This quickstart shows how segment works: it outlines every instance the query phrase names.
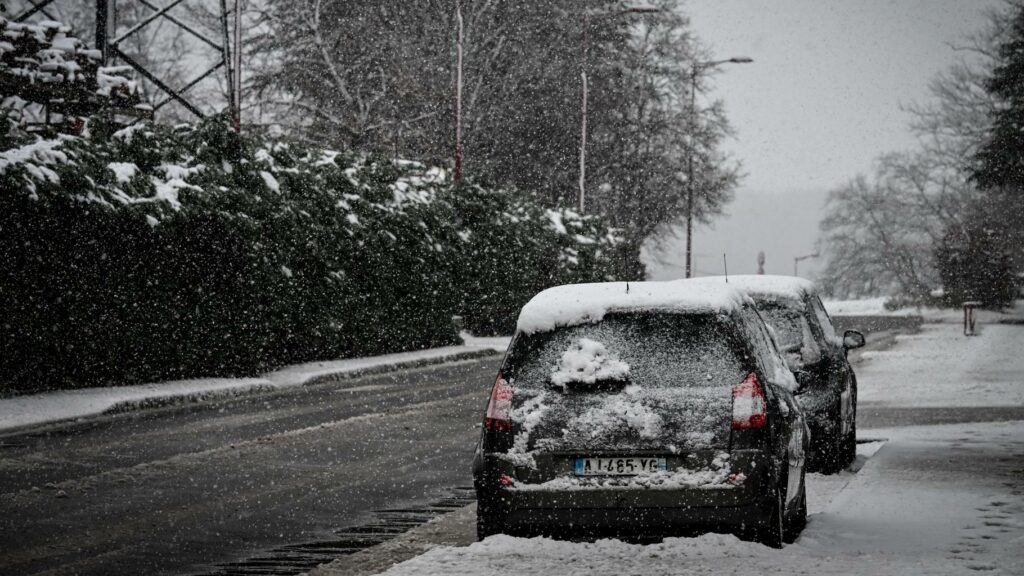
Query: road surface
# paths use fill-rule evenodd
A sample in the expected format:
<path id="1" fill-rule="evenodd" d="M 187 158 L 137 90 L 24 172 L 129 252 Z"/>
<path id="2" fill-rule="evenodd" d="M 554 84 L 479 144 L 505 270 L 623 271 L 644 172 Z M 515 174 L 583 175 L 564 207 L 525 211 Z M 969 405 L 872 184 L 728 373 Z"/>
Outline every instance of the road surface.
<path id="1" fill-rule="evenodd" d="M 0 574 L 189 574 L 209 571 L 214 564 L 243 559 L 275 546 L 320 538 L 337 528 L 365 522 L 372 510 L 427 502 L 471 481 L 470 462 L 485 401 L 500 359 L 496 356 L 241 399 L 97 418 L 73 426 L 52 426 L 30 434 L 0 436 Z"/>

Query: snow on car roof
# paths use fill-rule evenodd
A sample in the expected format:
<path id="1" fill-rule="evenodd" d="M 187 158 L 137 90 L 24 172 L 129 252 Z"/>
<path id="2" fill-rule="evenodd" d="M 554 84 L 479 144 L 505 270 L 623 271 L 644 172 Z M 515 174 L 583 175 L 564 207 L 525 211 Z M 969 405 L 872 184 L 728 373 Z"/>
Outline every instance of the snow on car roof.
<path id="1" fill-rule="evenodd" d="M 728 284 L 735 287 L 752 296 L 777 298 L 802 299 L 806 293 L 815 294 L 817 291 L 814 283 L 806 279 L 793 276 L 769 275 L 729 275 Z M 696 280 L 704 282 L 708 281 L 726 283 L 726 279 L 723 275 L 714 277 L 706 277 Z"/>
<path id="2" fill-rule="evenodd" d="M 698 282 L 608 282 L 604 283 L 576 284 L 557 286 L 543 291 L 535 296 L 523 307 L 517 322 L 517 330 L 526 333 L 550 331 L 557 327 L 598 322 L 609 312 L 662 311 L 679 313 L 732 311 L 741 307 L 748 299 L 740 290 L 725 284 Z"/>

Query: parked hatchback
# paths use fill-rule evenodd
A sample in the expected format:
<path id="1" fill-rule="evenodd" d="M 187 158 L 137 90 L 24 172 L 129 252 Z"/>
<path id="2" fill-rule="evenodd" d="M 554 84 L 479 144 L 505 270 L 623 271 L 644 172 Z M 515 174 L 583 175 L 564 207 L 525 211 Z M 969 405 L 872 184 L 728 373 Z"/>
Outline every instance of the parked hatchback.
<path id="1" fill-rule="evenodd" d="M 749 297 L 721 283 L 695 281 L 685 285 L 673 283 L 612 283 L 559 286 L 538 294 L 521 311 L 515 335 L 493 386 L 473 467 L 478 501 L 478 533 L 481 538 L 498 533 L 576 537 L 614 535 L 638 538 L 693 531 L 732 532 L 776 547 L 798 535 L 806 519 L 804 464 L 808 438 L 802 413 L 791 391 L 797 386 Z"/>
<path id="2" fill-rule="evenodd" d="M 831 473 L 841 470 L 854 461 L 856 450 L 857 380 L 847 358 L 848 350 L 864 346 L 865 340 L 860 332 L 847 330 L 842 338 L 837 338 L 833 325 L 812 282 L 796 277 L 761 275 L 729 276 L 727 284 L 739 288 L 753 298 L 763 318 L 773 329 L 778 343 L 798 381 L 797 398 L 807 417 L 811 435 L 810 469 Z"/>

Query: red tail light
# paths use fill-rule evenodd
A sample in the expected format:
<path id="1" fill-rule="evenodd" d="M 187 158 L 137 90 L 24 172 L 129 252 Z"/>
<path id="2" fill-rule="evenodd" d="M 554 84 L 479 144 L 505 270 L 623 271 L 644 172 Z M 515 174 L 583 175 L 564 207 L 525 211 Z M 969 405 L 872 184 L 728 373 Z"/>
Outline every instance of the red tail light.
<path id="1" fill-rule="evenodd" d="M 762 388 L 755 374 L 751 372 L 742 382 L 733 388 L 733 409 L 732 430 L 764 428 L 766 421 L 766 399 Z"/>
<path id="2" fill-rule="evenodd" d="M 501 374 L 499 374 L 493 387 L 486 414 L 485 423 L 486 429 L 494 431 L 510 431 L 512 426 L 511 419 L 511 415 L 513 391 Z"/>

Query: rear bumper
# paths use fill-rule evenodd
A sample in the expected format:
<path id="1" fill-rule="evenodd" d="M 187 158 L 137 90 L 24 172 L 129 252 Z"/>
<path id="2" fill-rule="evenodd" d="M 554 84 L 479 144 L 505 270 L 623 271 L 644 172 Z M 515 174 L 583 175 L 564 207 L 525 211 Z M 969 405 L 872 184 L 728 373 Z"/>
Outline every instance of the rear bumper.
<path id="1" fill-rule="evenodd" d="M 692 533 L 696 531 L 741 532 L 758 524 L 762 516 L 761 509 L 753 506 L 741 507 L 695 508 L 618 508 L 534 509 L 516 508 L 499 521 L 506 531 L 513 534 L 562 536 L 614 535 L 638 538 Z"/>
<path id="2" fill-rule="evenodd" d="M 622 536 L 637 538 L 682 534 L 700 531 L 741 532 L 759 525 L 763 517 L 762 507 L 756 502 L 737 504 L 737 499 L 721 494 L 716 497 L 682 491 L 645 491 L 623 494 L 601 492 L 581 498 L 579 494 L 565 493 L 546 494 L 544 498 L 530 497 L 504 491 L 497 497 L 481 494 L 479 513 L 484 514 L 505 533 L 521 535 L 577 536 Z"/>
<path id="3" fill-rule="evenodd" d="M 484 457 L 476 479 L 479 513 L 502 532 L 521 535 L 580 536 L 614 535 L 640 538 L 705 531 L 724 532 L 741 532 L 762 523 L 766 495 L 774 484 L 769 467 L 762 462 L 755 466 L 743 466 L 747 477 L 736 486 L 652 488 L 601 488 L 542 490 L 538 487 L 520 483 L 513 487 L 501 485 L 497 480 L 497 474 L 515 474 L 507 463 Z"/>

